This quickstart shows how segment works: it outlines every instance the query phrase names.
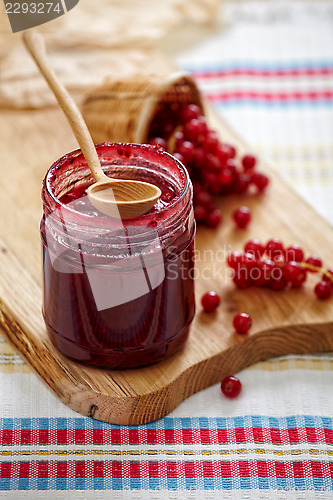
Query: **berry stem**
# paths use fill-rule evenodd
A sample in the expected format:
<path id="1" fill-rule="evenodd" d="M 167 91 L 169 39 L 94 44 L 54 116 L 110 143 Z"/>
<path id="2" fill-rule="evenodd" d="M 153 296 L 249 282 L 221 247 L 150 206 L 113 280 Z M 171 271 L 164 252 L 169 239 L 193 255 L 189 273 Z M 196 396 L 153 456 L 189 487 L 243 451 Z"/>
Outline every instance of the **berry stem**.
<path id="1" fill-rule="evenodd" d="M 331 274 L 323 268 L 321 267 L 315 266 L 311 264 L 303 262 L 300 262 L 299 265 L 300 267 L 311 270 L 312 271 L 318 272 L 324 275 L 329 278 L 329 280 L 333 282 L 333 278 L 332 274 Z"/>
<path id="2" fill-rule="evenodd" d="M 180 125 L 178 126 L 176 126 L 169 139 L 167 142 L 167 150 L 170 154 L 174 154 L 175 150 L 176 142 L 176 134 L 182 130 L 182 126 Z"/>

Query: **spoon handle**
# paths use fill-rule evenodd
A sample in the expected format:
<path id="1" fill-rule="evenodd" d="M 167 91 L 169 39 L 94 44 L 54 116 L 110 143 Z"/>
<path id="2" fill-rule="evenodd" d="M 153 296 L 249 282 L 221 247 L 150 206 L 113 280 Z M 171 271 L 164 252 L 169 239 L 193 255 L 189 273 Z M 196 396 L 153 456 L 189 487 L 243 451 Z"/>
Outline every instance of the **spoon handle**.
<path id="1" fill-rule="evenodd" d="M 93 176 L 96 182 L 110 180 L 104 173 L 101 167 L 99 158 L 94 144 L 86 124 L 77 106 L 65 88 L 56 75 L 51 66 L 47 57 L 44 40 L 39 33 L 32 31 L 25 31 L 23 37 L 25 44 L 35 61 L 58 101 L 66 116 L 74 133 L 83 154 L 87 162 Z"/>

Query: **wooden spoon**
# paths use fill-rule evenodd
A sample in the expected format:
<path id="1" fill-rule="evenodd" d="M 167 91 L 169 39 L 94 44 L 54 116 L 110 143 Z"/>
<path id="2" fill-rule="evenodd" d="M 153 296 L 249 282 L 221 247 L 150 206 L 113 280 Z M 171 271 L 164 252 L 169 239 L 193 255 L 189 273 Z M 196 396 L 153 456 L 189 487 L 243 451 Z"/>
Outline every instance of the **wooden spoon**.
<path id="1" fill-rule="evenodd" d="M 111 179 L 103 172 L 95 146 L 85 122 L 77 106 L 54 72 L 47 58 L 44 41 L 42 37 L 36 32 L 26 31 L 23 35 L 24 42 L 58 101 L 68 120 L 93 176 L 96 182 L 88 188 L 87 193 L 90 201 L 100 211 L 108 215 L 125 219 L 138 217 L 148 212 L 154 205 L 161 195 L 160 189 L 152 184 L 140 181 L 117 179 Z"/>

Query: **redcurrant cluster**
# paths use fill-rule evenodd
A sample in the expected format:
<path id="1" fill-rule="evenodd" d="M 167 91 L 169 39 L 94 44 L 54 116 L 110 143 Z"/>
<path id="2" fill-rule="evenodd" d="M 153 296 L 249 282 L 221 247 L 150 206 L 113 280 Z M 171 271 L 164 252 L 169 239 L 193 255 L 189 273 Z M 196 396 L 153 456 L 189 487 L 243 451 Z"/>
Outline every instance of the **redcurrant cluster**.
<path id="1" fill-rule="evenodd" d="M 263 287 L 266 286 L 273 290 L 280 291 L 290 287 L 301 287 L 306 280 L 308 273 L 321 273 L 321 278 L 314 288 L 314 292 L 317 297 L 324 300 L 330 298 L 333 292 L 333 269 L 323 270 L 321 258 L 315 256 L 311 256 L 306 259 L 302 248 L 296 245 L 285 248 L 282 242 L 277 239 L 269 240 L 264 246 L 257 238 L 245 243 L 244 252 L 234 251 L 228 256 L 227 263 L 234 271 L 233 281 L 239 287 L 245 289 L 251 286 Z"/>
<path id="2" fill-rule="evenodd" d="M 245 155 L 239 160 L 235 159 L 237 152 L 235 147 L 220 141 L 215 131 L 208 126 L 205 117 L 199 107 L 193 104 L 187 105 L 175 103 L 162 106 L 157 112 L 151 124 L 149 135 L 150 144 L 162 147 L 179 159 L 186 167 L 193 183 L 194 193 L 194 205 L 196 221 L 213 228 L 218 226 L 222 220 L 222 214 L 213 200 L 213 196 L 220 196 L 237 193 L 244 193 L 253 187 L 257 192 L 261 192 L 267 187 L 269 180 L 266 175 L 256 170 L 256 157 L 250 154 Z"/>

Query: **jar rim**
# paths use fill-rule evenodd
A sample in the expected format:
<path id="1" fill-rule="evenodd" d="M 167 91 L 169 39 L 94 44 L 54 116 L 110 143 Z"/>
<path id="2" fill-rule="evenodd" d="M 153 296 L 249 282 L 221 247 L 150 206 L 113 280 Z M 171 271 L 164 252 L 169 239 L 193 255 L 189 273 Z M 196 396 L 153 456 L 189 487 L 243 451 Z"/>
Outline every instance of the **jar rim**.
<path id="1" fill-rule="evenodd" d="M 172 202 L 159 210 L 158 214 L 163 214 L 177 205 L 185 196 L 191 186 L 190 178 L 187 170 L 180 160 L 169 153 L 162 148 L 147 144 L 131 143 L 120 142 L 122 143 L 103 142 L 95 145 L 97 153 L 105 147 L 128 147 L 140 150 L 145 150 L 151 153 L 155 153 L 164 157 L 172 161 L 184 175 L 184 184 L 180 192 Z M 77 211 L 70 206 L 62 202 L 54 193 L 51 188 L 52 176 L 56 170 L 60 165 L 64 164 L 67 159 L 74 157 L 78 158 L 81 154 L 83 160 L 86 161 L 81 149 L 77 149 L 65 154 L 53 163 L 46 173 L 43 184 L 48 194 L 56 204 L 61 206 L 73 213 L 89 218 L 89 215 Z M 148 213 L 140 216 L 139 220 L 144 220 L 152 215 Z M 44 196 L 43 201 L 45 202 Z"/>

